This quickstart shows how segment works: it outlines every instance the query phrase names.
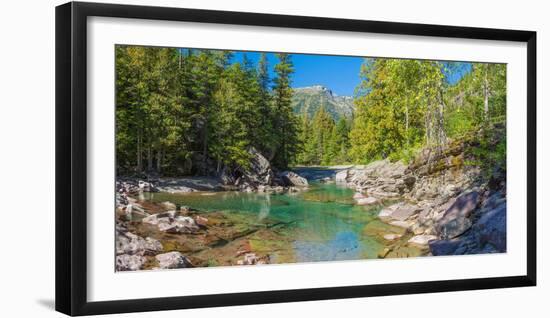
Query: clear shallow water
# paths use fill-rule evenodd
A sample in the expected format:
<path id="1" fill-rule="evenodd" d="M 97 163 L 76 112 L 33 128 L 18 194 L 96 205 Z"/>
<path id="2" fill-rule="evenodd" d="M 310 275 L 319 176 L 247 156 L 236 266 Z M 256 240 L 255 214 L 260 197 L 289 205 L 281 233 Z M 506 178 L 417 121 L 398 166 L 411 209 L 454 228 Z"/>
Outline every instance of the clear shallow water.
<path id="1" fill-rule="evenodd" d="M 286 248 L 291 249 L 297 262 L 340 260 L 348 260 L 370 258 L 376 258 L 379 250 L 384 247 L 378 240 L 363 234 L 363 229 L 367 223 L 375 219 L 380 207 L 370 208 L 354 205 L 352 197 L 355 191 L 335 184 L 324 184 L 313 181 L 308 190 L 302 192 L 278 194 L 231 192 L 200 192 L 185 194 L 153 193 L 147 199 L 156 202 L 168 201 L 205 212 L 222 211 L 226 213 L 239 214 L 244 216 L 252 222 L 257 223 L 266 220 L 293 224 L 285 232 L 290 238 L 290 242 Z"/>

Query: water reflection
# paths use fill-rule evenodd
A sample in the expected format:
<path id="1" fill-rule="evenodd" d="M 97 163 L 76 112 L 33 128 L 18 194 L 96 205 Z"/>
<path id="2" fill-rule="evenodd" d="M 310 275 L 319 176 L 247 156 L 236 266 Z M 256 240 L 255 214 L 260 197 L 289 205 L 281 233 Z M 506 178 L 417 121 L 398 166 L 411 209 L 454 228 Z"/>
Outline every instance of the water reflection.
<path id="1" fill-rule="evenodd" d="M 352 204 L 353 191 L 339 185 L 314 183 L 309 190 L 295 194 L 275 194 L 231 192 L 174 194 L 162 193 L 156 193 L 146 199 L 157 202 L 169 201 L 178 205 L 187 206 L 202 211 L 222 211 L 226 213 L 242 215 L 246 219 L 255 222 L 267 219 L 292 225 L 284 230 L 290 239 L 287 248 L 293 250 L 298 262 L 355 259 L 377 256 L 372 249 L 380 247 L 371 240 L 366 240 L 362 232 L 363 227 L 376 216 L 377 210 L 372 211 L 360 206 L 356 206 Z"/>

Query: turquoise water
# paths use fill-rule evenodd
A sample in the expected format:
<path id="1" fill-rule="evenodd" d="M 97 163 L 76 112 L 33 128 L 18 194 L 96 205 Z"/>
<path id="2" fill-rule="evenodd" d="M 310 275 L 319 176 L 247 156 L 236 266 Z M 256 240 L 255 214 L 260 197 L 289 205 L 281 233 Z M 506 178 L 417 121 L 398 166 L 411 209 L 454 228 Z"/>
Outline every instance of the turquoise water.
<path id="1" fill-rule="evenodd" d="M 223 211 L 223 213 L 237 213 L 245 216 L 252 222 L 260 222 L 267 220 L 292 224 L 291 228 L 287 229 L 287 233 L 292 239 L 291 247 L 297 262 L 376 258 L 378 252 L 383 246 L 374 238 L 366 236 L 362 233 L 366 224 L 375 219 L 381 207 L 368 208 L 354 205 L 352 197 L 355 191 L 338 185 L 313 182 L 307 190 L 296 193 L 272 194 L 261 193 L 225 192 L 201 192 L 185 194 L 153 193 L 148 199 L 155 202 L 169 201 L 179 205 L 186 206 L 202 211 Z"/>

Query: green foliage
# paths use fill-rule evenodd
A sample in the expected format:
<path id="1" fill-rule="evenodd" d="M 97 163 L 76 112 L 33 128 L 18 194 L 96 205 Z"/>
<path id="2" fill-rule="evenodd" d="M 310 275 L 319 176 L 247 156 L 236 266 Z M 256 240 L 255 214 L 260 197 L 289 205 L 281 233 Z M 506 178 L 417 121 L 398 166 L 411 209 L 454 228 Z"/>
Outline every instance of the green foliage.
<path id="1" fill-rule="evenodd" d="M 275 132 L 274 137 L 274 144 L 275 148 L 273 162 L 277 167 L 286 168 L 295 159 L 295 155 L 301 146 L 299 140 L 299 121 L 293 112 L 291 105 L 291 101 L 293 92 L 291 86 L 291 82 L 290 75 L 294 72 L 293 65 L 291 61 L 290 55 L 283 53 L 275 54 L 280 61 L 275 67 L 275 72 L 277 76 L 274 81 L 273 94 L 273 102 L 272 121 Z"/>
<path id="2" fill-rule="evenodd" d="M 293 113 L 291 79 L 294 68 L 289 54 L 275 54 L 279 62 L 274 66 L 275 78 L 270 78 L 266 55 L 262 54 L 256 66 L 245 55 L 243 61 L 230 63 L 232 53 L 224 51 L 145 47 L 118 45 L 116 51 L 116 161 L 118 174 L 155 172 L 167 175 L 219 173 L 222 167 L 248 167 L 250 163 L 249 148 L 257 148 L 276 168 L 285 169 L 290 165 L 327 165 L 368 162 L 379 159 L 410 161 L 422 147 L 440 147 L 449 140 L 480 134 L 478 145 L 469 150 L 474 163 L 485 166 L 505 166 L 506 140 L 499 133 L 506 124 L 506 64 L 472 63 L 472 70 L 452 85 L 445 81 L 444 74 L 450 64 L 433 61 L 386 59 L 366 59 L 360 70 L 361 82 L 357 88 L 352 119 L 342 118 L 336 122 L 324 105 L 313 114 L 305 112 L 298 117 Z"/>
<path id="3" fill-rule="evenodd" d="M 449 138 L 460 138 L 466 134 L 482 129 L 493 130 L 492 123 L 505 121 L 506 94 L 505 65 L 495 64 L 473 64 L 473 70 L 451 87 L 444 80 L 444 64 L 432 61 L 387 59 L 367 59 L 361 69 L 362 82 L 357 90 L 355 118 L 350 135 L 350 155 L 353 162 L 364 163 L 379 159 L 401 160 L 410 161 L 415 155 L 418 149 L 425 146 L 443 146 Z"/>
<path id="4" fill-rule="evenodd" d="M 349 125 L 345 118 L 341 118 L 336 124 L 331 116 L 322 105 L 315 114 L 311 122 L 308 118 L 307 112 L 302 113 L 301 126 L 301 133 L 299 139 L 302 145 L 301 151 L 297 155 L 295 164 L 300 165 L 328 165 L 343 164 L 349 161 L 348 153 L 349 149 Z"/>
<path id="5" fill-rule="evenodd" d="M 263 54 L 257 68 L 245 56 L 242 63 L 228 63 L 232 54 L 224 51 L 160 48 L 122 45 L 116 47 L 116 138 L 117 172 L 122 173 L 158 172 L 167 175 L 196 174 L 207 174 L 220 171 L 223 166 L 234 167 L 248 167 L 250 161 L 249 148 L 254 147 L 274 161 L 275 166 L 283 168 L 291 162 L 300 146 L 298 139 L 299 130 L 298 119 L 292 112 L 290 105 L 292 94 L 290 79 L 293 69 L 289 54 L 278 54 L 280 63 L 275 66 L 276 78 L 271 92 L 267 61 Z"/>

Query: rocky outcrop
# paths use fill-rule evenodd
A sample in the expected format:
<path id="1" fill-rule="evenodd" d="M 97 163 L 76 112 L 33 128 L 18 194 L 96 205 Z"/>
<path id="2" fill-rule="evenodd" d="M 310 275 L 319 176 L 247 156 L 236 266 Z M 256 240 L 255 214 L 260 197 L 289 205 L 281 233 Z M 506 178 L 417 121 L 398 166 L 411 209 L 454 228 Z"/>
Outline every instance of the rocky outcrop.
<path id="1" fill-rule="evenodd" d="M 338 96 L 332 93 L 330 89 L 320 85 L 314 85 L 314 86 L 295 88 L 293 91 L 292 102 L 292 106 L 294 113 L 300 115 L 307 112 L 309 118 L 313 118 L 316 112 L 322 107 L 327 111 L 336 122 L 343 117 L 348 118 L 352 118 L 354 108 L 353 97 L 351 96 Z"/>
<path id="2" fill-rule="evenodd" d="M 383 257 L 396 257 L 396 255 L 414 255 L 412 248 L 416 248 L 433 255 L 451 255 L 506 252 L 506 172 L 495 173 L 488 179 L 482 176 L 479 167 L 465 164 L 465 142 L 451 142 L 447 146 L 437 149 L 425 149 L 408 165 L 383 160 L 375 162 L 363 167 L 356 167 L 340 171 L 335 176 L 335 180 L 357 190 L 352 199 L 358 201 L 376 197 L 383 205 L 389 198 L 400 202 L 384 207 L 377 216 L 384 226 L 377 222 L 370 222 L 365 228 L 365 233 L 392 243 L 378 256 Z"/>
<path id="3" fill-rule="evenodd" d="M 336 174 L 335 178 L 337 183 L 346 183 L 348 187 L 355 188 L 358 192 L 367 194 L 370 197 L 374 197 L 380 199 L 398 198 L 403 194 L 406 187 L 405 183 L 403 179 L 406 168 L 406 166 L 400 162 L 393 163 L 388 160 L 383 160 L 374 162 L 362 168 L 353 168 L 340 171 Z"/>
<path id="4" fill-rule="evenodd" d="M 476 191 L 472 191 L 461 195 L 454 200 L 454 203 L 446 210 L 441 218 L 436 222 L 436 230 L 440 237 L 444 239 L 452 239 L 462 234 L 472 226 L 471 214 L 475 209 L 478 203 L 479 193 Z"/>

